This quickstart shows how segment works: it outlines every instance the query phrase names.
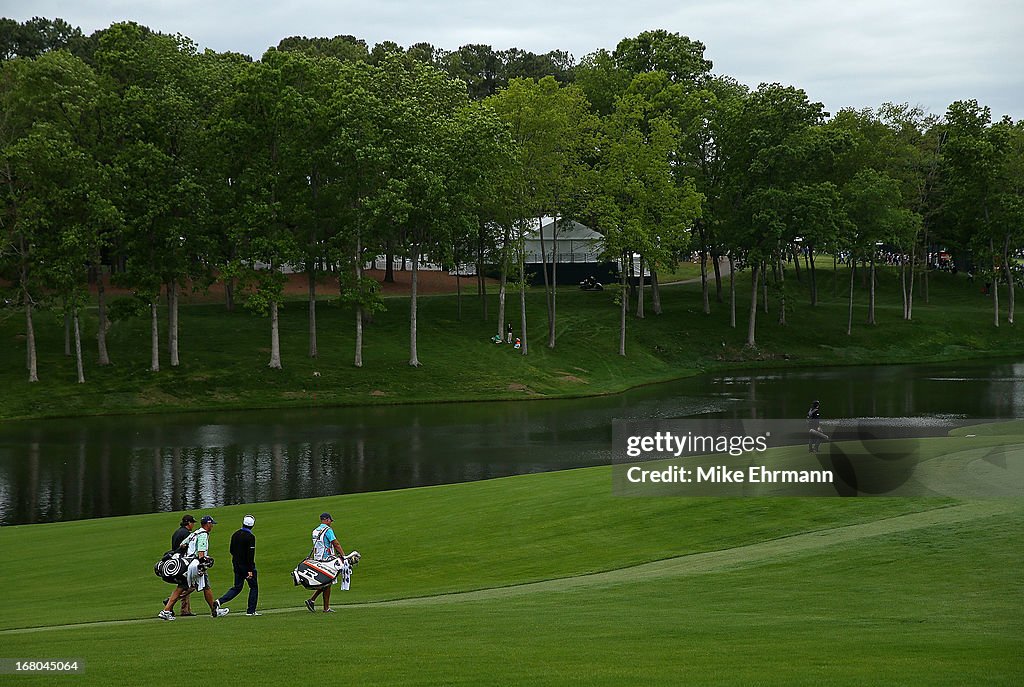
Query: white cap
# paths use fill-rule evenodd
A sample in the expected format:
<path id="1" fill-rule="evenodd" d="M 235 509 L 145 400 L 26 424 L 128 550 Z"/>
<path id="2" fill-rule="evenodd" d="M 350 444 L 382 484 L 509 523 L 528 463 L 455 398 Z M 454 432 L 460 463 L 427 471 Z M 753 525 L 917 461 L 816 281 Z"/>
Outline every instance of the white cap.
<path id="1" fill-rule="evenodd" d="M 246 515 L 243 519 L 242 524 L 246 527 L 253 527 L 255 523 L 255 518 L 251 515 Z"/>

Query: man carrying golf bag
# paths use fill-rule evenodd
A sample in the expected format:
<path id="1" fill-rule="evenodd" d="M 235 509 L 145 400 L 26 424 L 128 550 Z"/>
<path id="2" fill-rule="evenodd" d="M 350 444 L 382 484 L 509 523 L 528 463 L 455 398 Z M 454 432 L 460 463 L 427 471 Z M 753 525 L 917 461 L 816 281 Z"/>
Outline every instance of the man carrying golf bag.
<path id="1" fill-rule="evenodd" d="M 218 602 L 214 600 L 207 573 L 208 569 L 213 566 L 213 558 L 208 555 L 209 547 L 209 534 L 216 522 L 210 515 L 204 515 L 201 520 L 201 528 L 189 536 L 185 558 L 189 562 L 184 574 L 185 580 L 184 590 L 199 590 L 204 592 L 205 598 L 211 609 L 211 615 L 215 618 L 227 615 L 229 609 L 221 609 Z M 171 608 L 183 592 L 183 588 L 180 584 L 169 598 L 164 608 L 157 616 L 163 620 L 175 620 Z"/>
<path id="2" fill-rule="evenodd" d="M 334 518 L 327 512 L 321 514 L 321 524 L 311 532 L 313 547 L 308 558 L 299 564 L 293 573 L 293 583 L 315 590 L 311 598 L 304 603 L 309 612 L 315 612 L 315 599 L 323 593 L 323 613 L 334 612 L 330 605 L 331 586 L 337 582 L 340 576 L 343 580 L 343 588 L 347 590 L 347 578 L 351 571 L 351 565 L 358 563 L 359 555 L 356 551 L 347 557 L 331 526 Z"/>

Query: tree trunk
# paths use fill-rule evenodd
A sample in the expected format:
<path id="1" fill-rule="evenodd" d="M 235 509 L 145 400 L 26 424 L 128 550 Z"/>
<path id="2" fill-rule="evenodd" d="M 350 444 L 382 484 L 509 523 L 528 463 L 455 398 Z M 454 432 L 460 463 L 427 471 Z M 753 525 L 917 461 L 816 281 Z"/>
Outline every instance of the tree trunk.
<path id="1" fill-rule="evenodd" d="M 355 310 L 356 318 L 355 352 L 354 359 L 354 366 L 360 369 L 363 365 L 362 353 L 363 343 L 363 304 L 361 298 L 362 292 L 362 256 L 361 233 L 357 231 L 354 259 L 355 286 L 360 297 L 357 301 Z"/>
<path id="2" fill-rule="evenodd" d="M 316 313 L 316 272 L 314 263 L 307 264 L 308 281 L 309 303 L 308 309 L 309 309 L 308 321 L 309 329 L 309 349 L 308 354 L 310 358 L 318 358 Z"/>
<path id="3" fill-rule="evenodd" d="M 159 357 L 159 341 L 158 318 L 158 312 L 156 299 L 151 302 L 151 363 L 150 372 L 157 372 L 160 370 Z"/>
<path id="4" fill-rule="evenodd" d="M 462 322 L 462 309 L 461 286 L 461 276 L 457 260 L 456 262 L 455 269 L 456 273 L 457 293 L 457 317 L 458 321 Z M 484 299 L 484 303 L 486 304 L 486 299 Z"/>
<path id="5" fill-rule="evenodd" d="M 703 312 L 706 315 L 710 314 L 709 295 L 709 290 L 707 278 L 707 256 L 708 252 L 703 221 L 698 220 L 696 227 L 698 233 L 699 247 L 700 272 Z"/>
<path id="6" fill-rule="evenodd" d="M 508 249 L 510 238 L 510 229 L 507 224 L 504 228 L 503 242 L 501 254 L 501 266 L 500 270 L 497 327 L 496 332 L 498 337 L 502 337 L 505 334 L 503 328 L 505 324 L 505 303 L 507 288 Z"/>
<path id="7" fill-rule="evenodd" d="M 657 271 L 653 269 L 651 271 L 652 289 L 652 306 L 655 315 L 662 315 L 662 309 L 660 295 L 660 287 L 659 287 Z"/>
<path id="8" fill-rule="evenodd" d="M 816 307 L 818 300 L 816 278 L 816 272 L 814 258 L 814 249 L 813 245 L 809 245 L 807 251 L 809 259 L 809 265 L 808 270 L 810 275 L 811 297 L 811 306 Z"/>
<path id="9" fill-rule="evenodd" d="M 521 355 L 525 357 L 528 353 L 527 318 L 526 303 L 526 294 L 525 257 L 525 249 L 520 254 L 520 278 L 519 282 L 520 302 L 521 328 Z M 522 235 L 520 235 L 520 243 L 522 243 Z"/>
<path id="10" fill-rule="evenodd" d="M 108 353 L 106 337 L 107 331 L 109 327 L 105 297 L 103 266 L 100 264 L 98 268 L 97 291 L 98 299 L 98 330 L 97 334 L 98 354 L 98 364 L 101 366 L 106 366 L 111 364 Z"/>
<path id="11" fill-rule="evenodd" d="M 762 287 L 763 303 L 763 310 L 765 314 L 769 313 L 767 274 L 767 261 L 764 261 L 761 267 L 761 277 L 760 279 Z"/>
<path id="12" fill-rule="evenodd" d="M 484 271 L 484 263 L 485 251 L 484 247 L 485 239 L 484 223 L 480 220 L 479 227 L 479 239 L 476 271 L 477 275 L 479 294 L 481 298 L 482 306 L 482 319 L 485 323 L 489 316 L 489 309 L 487 294 L 487 286 Z M 458 269 L 458 264 L 455 268 Z"/>
<path id="13" fill-rule="evenodd" d="M 1015 298 L 1014 277 L 1010 267 L 1010 254 L 1009 249 L 1010 235 L 1007 233 L 1004 238 L 1003 253 L 1003 264 L 1004 272 L 1008 285 L 1008 324 L 1013 325 L 1014 321 Z"/>
<path id="14" fill-rule="evenodd" d="M 628 287 L 629 293 L 629 300 L 627 303 L 627 313 L 633 312 L 633 302 L 638 300 L 638 285 L 640 280 L 636 279 L 637 262 L 633 253 L 631 251 L 629 266 L 629 283 Z"/>
<path id="15" fill-rule="evenodd" d="M 394 267 L 393 269 L 394 254 L 389 241 L 386 247 L 385 259 L 386 261 L 385 268 L 385 273 L 383 281 L 386 283 L 394 283 Z"/>
<path id="16" fill-rule="evenodd" d="M 925 225 L 925 229 L 923 245 L 924 269 L 922 276 L 923 281 L 924 297 L 926 305 L 930 304 L 929 283 L 929 269 L 930 267 L 928 257 L 928 236 L 927 225 Z"/>
<path id="17" fill-rule="evenodd" d="M 77 378 L 77 382 L 81 384 L 85 383 L 80 332 L 80 326 L 77 306 L 73 311 L 73 320 L 75 347 Z"/>
<path id="18" fill-rule="evenodd" d="M 994 310 L 994 325 L 997 329 L 1000 325 L 999 320 L 999 308 L 998 285 L 999 274 L 998 270 L 994 270 L 992 277 L 992 290 Z M 994 248 L 994 242 L 990 236 L 990 253 L 993 260 L 995 255 Z"/>
<path id="19" fill-rule="evenodd" d="M 620 331 L 619 356 L 625 356 L 626 332 L 626 322 L 627 306 L 629 298 L 628 289 L 628 280 L 627 271 L 625 267 L 627 256 L 627 251 L 623 251 L 623 269 L 621 270 L 622 276 L 622 291 L 620 301 Z M 630 258 L 630 265 L 632 265 L 631 255 Z"/>
<path id="20" fill-rule="evenodd" d="M 37 356 L 31 300 L 27 292 L 23 291 L 26 307 L 26 343 L 27 367 L 30 383 L 38 382 L 37 365 Z"/>
<path id="21" fill-rule="evenodd" d="M 62 304 L 64 311 L 64 355 L 69 358 L 72 354 L 71 345 L 71 316 L 67 305 L 67 301 L 66 297 L 62 297 Z"/>
<path id="22" fill-rule="evenodd" d="M 836 298 L 838 294 L 838 262 L 835 250 L 833 250 L 833 297 Z"/>
<path id="23" fill-rule="evenodd" d="M 702 248 L 700 252 L 701 281 L 702 289 L 702 295 L 703 313 L 706 315 L 710 314 L 709 293 L 709 289 L 707 277 L 707 252 Z"/>
<path id="24" fill-rule="evenodd" d="M 856 267 L 856 262 L 851 259 L 851 267 L 849 289 L 849 299 L 848 322 L 847 335 L 850 336 L 852 332 L 853 306 L 854 283 Z"/>
<path id="25" fill-rule="evenodd" d="M 234 307 L 234 287 L 235 279 L 232 277 L 226 280 L 224 284 L 225 296 L 225 307 L 227 311 L 233 311 Z"/>
<path id="26" fill-rule="evenodd" d="M 168 282 L 168 301 L 169 311 L 168 315 L 169 323 L 169 342 L 170 364 L 173 368 L 179 365 L 178 338 L 178 291 L 176 278 Z"/>
<path id="27" fill-rule="evenodd" d="M 271 355 L 268 367 L 275 369 L 282 369 L 280 354 L 279 329 L 278 303 L 276 299 L 271 301 L 270 306 L 271 328 Z"/>
<path id="28" fill-rule="evenodd" d="M 786 310 L 785 287 L 784 262 L 781 254 L 778 259 L 780 304 L 779 309 L 778 324 L 782 326 L 786 326 Z"/>
<path id="29" fill-rule="evenodd" d="M 540 241 L 542 262 L 543 279 L 545 291 L 545 300 L 547 309 L 549 337 L 552 329 L 552 318 L 553 320 L 551 297 L 551 287 L 549 278 L 546 248 L 543 234 L 542 217 L 538 216 L 538 220 Z"/>
<path id="30" fill-rule="evenodd" d="M 552 224 L 552 282 L 550 299 L 551 303 L 550 307 L 551 311 L 549 322 L 548 343 L 548 348 L 554 349 L 556 344 L 557 296 L 557 266 L 558 262 L 557 243 L 557 226 L 558 216 L 555 214 Z"/>
<path id="31" fill-rule="evenodd" d="M 903 313 L 903 319 L 907 320 L 907 290 L 906 267 L 906 262 L 900 257 L 900 276 L 901 298 Z"/>
<path id="32" fill-rule="evenodd" d="M 914 285 L 916 270 L 916 244 L 911 246 L 910 261 L 910 271 L 907 301 L 907 309 L 906 318 L 908 321 L 912 320 L 913 304 Z"/>
<path id="33" fill-rule="evenodd" d="M 735 273 L 736 273 L 733 256 L 730 251 L 729 257 L 728 255 L 730 270 L 730 325 L 734 330 L 736 327 L 736 296 Z"/>
<path id="34" fill-rule="evenodd" d="M 640 319 L 645 319 L 644 306 L 644 258 L 641 254 L 639 264 L 639 285 L 637 301 L 636 317 Z"/>
<path id="35" fill-rule="evenodd" d="M 716 299 L 718 303 L 724 303 L 723 294 L 721 268 L 720 262 L 721 256 L 718 254 L 713 252 L 711 256 L 712 258 L 712 264 L 714 271 L 716 283 Z"/>
<path id="36" fill-rule="evenodd" d="M 418 279 L 419 243 L 413 244 L 411 287 L 410 314 L 410 354 L 409 365 L 415 367 L 422 365 L 418 359 L 417 344 L 417 299 Z"/>
<path id="37" fill-rule="evenodd" d="M 755 261 L 752 265 L 752 281 L 750 305 L 750 309 L 748 323 L 748 333 L 747 346 L 752 348 L 756 347 L 756 337 L 755 339 L 758 296 L 758 281 L 760 264 Z"/>
<path id="38" fill-rule="evenodd" d="M 790 244 L 795 269 L 795 273 L 798 283 L 802 283 L 802 279 L 800 263 L 800 254 L 802 250 L 797 248 L 796 244 Z"/>
<path id="39" fill-rule="evenodd" d="M 875 284 L 876 275 L 875 264 L 875 256 L 873 253 L 870 260 L 870 272 L 869 303 L 868 325 L 876 325 L 875 312 L 875 293 L 876 289 Z"/>

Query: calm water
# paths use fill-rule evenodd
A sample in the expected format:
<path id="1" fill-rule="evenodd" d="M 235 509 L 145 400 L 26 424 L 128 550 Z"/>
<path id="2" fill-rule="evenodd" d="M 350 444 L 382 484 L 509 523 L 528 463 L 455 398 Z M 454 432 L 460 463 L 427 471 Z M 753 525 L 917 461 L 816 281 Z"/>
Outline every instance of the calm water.
<path id="1" fill-rule="evenodd" d="M 794 370 L 707 375 L 596 399 L 194 414 L 0 423 L 0 524 L 6 525 L 165 511 L 197 510 L 216 506 L 467 481 L 609 463 L 612 419 L 668 419 L 711 415 L 736 417 L 803 418 L 811 400 L 820 399 L 824 418 L 853 417 L 942 416 L 1003 418 L 1024 417 L 1024 363 L 972 363 L 933 366 L 890 366 Z"/>

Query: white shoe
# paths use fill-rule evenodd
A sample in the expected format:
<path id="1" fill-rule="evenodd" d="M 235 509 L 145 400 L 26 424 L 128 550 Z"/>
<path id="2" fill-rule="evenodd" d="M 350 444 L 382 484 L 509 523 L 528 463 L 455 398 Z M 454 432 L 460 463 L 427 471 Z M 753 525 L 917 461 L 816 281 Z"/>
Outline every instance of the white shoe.
<path id="1" fill-rule="evenodd" d="M 216 615 L 213 617 L 223 617 L 227 615 L 229 613 L 230 609 L 226 608 L 218 608 L 216 611 Z"/>
<path id="2" fill-rule="evenodd" d="M 262 616 L 262 614 L 258 612 L 254 612 L 250 613 L 248 612 L 244 615 L 249 616 Z"/>
<path id="3" fill-rule="evenodd" d="M 176 620 L 175 616 L 171 612 L 166 610 L 163 610 L 158 613 L 158 618 L 167 621 L 172 621 Z"/>

